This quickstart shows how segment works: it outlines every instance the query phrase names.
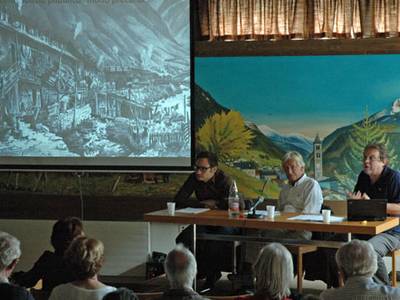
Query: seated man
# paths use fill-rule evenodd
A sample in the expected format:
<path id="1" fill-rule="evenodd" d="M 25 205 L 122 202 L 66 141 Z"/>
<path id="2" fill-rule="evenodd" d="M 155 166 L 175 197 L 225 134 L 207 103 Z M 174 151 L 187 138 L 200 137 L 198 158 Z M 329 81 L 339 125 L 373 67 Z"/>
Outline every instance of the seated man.
<path id="1" fill-rule="evenodd" d="M 12 273 L 18 261 L 21 254 L 20 246 L 20 242 L 14 237 L 7 233 L 0 231 L 0 299 L 15 300 L 34 300 L 31 294 L 24 288 L 10 284 L 8 279 Z"/>
<path id="2" fill-rule="evenodd" d="M 290 151 L 285 154 L 282 161 L 282 167 L 285 172 L 288 179 L 288 184 L 283 186 L 279 196 L 278 209 L 283 212 L 320 213 L 323 200 L 322 191 L 317 181 L 309 177 L 305 173 L 305 164 L 301 154 L 295 151 Z M 264 237 L 273 238 L 304 239 L 311 239 L 311 232 L 307 231 L 298 231 L 279 229 L 274 229 L 272 230 L 261 230 L 260 235 Z M 248 242 L 248 246 L 246 249 L 246 262 L 253 262 L 259 251 L 260 246 L 255 246 Z"/>
<path id="3" fill-rule="evenodd" d="M 170 289 L 163 293 L 162 299 L 169 300 L 177 300 L 181 299 L 190 300 L 196 300 L 204 299 L 192 289 L 195 278 L 196 280 L 197 266 L 196 259 L 190 251 L 181 245 L 177 245 L 176 248 L 169 252 L 164 263 L 165 272 L 170 285 Z"/>
<path id="4" fill-rule="evenodd" d="M 204 207 L 212 209 L 228 209 L 228 197 L 231 183 L 230 179 L 222 170 L 218 169 L 218 160 L 215 154 L 206 151 L 198 153 L 196 160 L 195 172 L 190 175 L 176 195 L 174 200 L 178 207 Z M 199 273 L 207 277 L 204 289 L 213 287 L 215 283 L 221 276 L 222 263 L 225 257 L 224 253 L 230 253 L 231 251 L 224 248 L 225 242 L 213 242 L 210 241 L 206 242 L 198 243 L 197 259 L 199 266 Z M 239 230 L 235 228 L 231 228 L 215 226 L 197 226 L 197 232 L 202 233 L 229 234 L 235 234 Z M 182 243 L 188 248 L 192 248 L 192 226 L 188 226 L 176 239 L 176 243 Z M 189 198 L 194 192 L 196 199 Z"/>
<path id="5" fill-rule="evenodd" d="M 377 256 L 373 248 L 369 242 L 357 240 L 352 240 L 352 241 L 342 246 L 336 253 L 336 260 L 338 267 L 340 280 L 345 284 L 339 288 L 326 290 L 320 295 L 320 299 L 325 300 L 334 300 L 338 299 L 342 300 L 363 299 L 400 299 L 400 289 L 375 283 L 372 278 L 377 269 Z"/>
<path id="6" fill-rule="evenodd" d="M 385 146 L 381 144 L 370 144 L 365 147 L 363 155 L 363 171 L 359 174 L 357 182 L 353 193 L 349 193 L 349 197 L 355 199 L 387 199 L 387 215 L 400 216 L 400 173 L 388 167 L 388 156 Z M 378 255 L 378 269 L 375 278 L 388 285 L 390 284 L 386 267 L 382 258 L 392 251 L 400 248 L 400 225 L 395 228 L 375 236 L 369 240 Z"/>

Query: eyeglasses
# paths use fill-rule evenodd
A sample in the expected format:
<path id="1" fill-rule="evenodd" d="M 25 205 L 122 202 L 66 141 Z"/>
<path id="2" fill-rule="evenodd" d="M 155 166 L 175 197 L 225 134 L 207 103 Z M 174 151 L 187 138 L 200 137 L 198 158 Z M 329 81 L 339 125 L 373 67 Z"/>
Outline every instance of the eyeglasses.
<path id="1" fill-rule="evenodd" d="M 368 161 L 372 162 L 376 161 L 380 161 L 382 160 L 378 157 L 372 156 L 364 156 L 362 160 L 363 161 Z"/>
<path id="2" fill-rule="evenodd" d="M 202 172 L 205 172 L 212 167 L 208 166 L 210 167 L 196 166 L 194 168 L 195 171 L 199 171 L 198 170 Z"/>

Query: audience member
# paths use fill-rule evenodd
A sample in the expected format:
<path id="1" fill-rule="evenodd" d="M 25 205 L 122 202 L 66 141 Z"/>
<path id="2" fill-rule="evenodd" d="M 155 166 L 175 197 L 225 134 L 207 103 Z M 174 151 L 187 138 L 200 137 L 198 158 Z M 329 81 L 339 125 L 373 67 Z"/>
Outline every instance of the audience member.
<path id="1" fill-rule="evenodd" d="M 228 197 L 231 183 L 231 179 L 221 170 L 218 167 L 218 160 L 215 154 L 205 151 L 199 153 L 196 157 L 196 161 L 195 172 L 190 175 L 176 195 L 175 200 L 178 207 L 204 207 L 212 209 L 228 209 Z M 202 289 L 203 290 L 213 287 L 215 283 L 221 276 L 221 271 L 226 260 L 226 253 L 230 253 L 230 244 L 226 242 L 206 241 L 199 241 L 197 248 L 197 253 L 196 257 L 198 262 L 200 277 L 205 276 L 206 280 L 205 284 Z M 236 234 L 240 232 L 237 228 L 214 226 L 197 226 L 197 233 L 224 234 Z M 176 239 L 177 244 L 182 243 L 188 248 L 192 247 L 193 227 L 189 226 Z M 196 199 L 189 198 L 194 192 Z"/>
<path id="2" fill-rule="evenodd" d="M 18 261 L 21 254 L 20 243 L 18 239 L 7 233 L 0 231 L 0 299 L 9 300 L 35 300 L 32 296 L 27 290 L 22 287 L 16 286 L 12 284 L 8 280 L 14 269 Z"/>
<path id="3" fill-rule="evenodd" d="M 387 215 L 400 216 L 400 172 L 394 170 L 388 167 L 389 160 L 386 148 L 383 144 L 369 144 L 364 148 L 363 157 L 363 171 L 359 174 L 357 182 L 354 189 L 354 193 L 350 193 L 349 197 L 356 199 L 372 200 L 375 199 L 387 199 Z M 382 258 L 392 251 L 400 248 L 400 225 L 395 228 L 372 237 L 369 241 L 375 250 L 378 256 L 378 268 L 375 278 L 388 285 L 390 284 L 387 269 Z"/>
<path id="4" fill-rule="evenodd" d="M 289 286 L 294 277 L 293 270 L 293 263 L 291 254 L 284 246 L 278 243 L 272 243 L 263 247 L 257 258 L 253 268 L 254 272 L 256 292 L 255 295 L 250 300 L 278 300 L 289 299 L 290 291 Z"/>
<path id="5" fill-rule="evenodd" d="M 320 296 L 321 299 L 326 300 L 334 300 L 338 299 L 342 300 L 363 299 L 400 299 L 400 289 L 375 283 L 372 278 L 377 269 L 377 255 L 372 246 L 369 242 L 357 240 L 352 240 L 341 247 L 336 254 L 336 261 L 338 266 L 340 279 L 345 285 L 339 288 L 326 290 Z"/>
<path id="6" fill-rule="evenodd" d="M 65 252 L 65 259 L 73 274 L 76 280 L 72 282 L 60 285 L 54 288 L 50 296 L 49 300 L 68 300 L 72 299 L 77 300 L 101 300 L 108 293 L 115 291 L 115 287 L 108 286 L 102 283 L 98 279 L 98 275 L 103 264 L 104 258 L 104 247 L 102 242 L 98 240 L 81 236 L 76 238 Z"/>
<path id="7" fill-rule="evenodd" d="M 56 222 L 53 227 L 50 240 L 55 252 L 45 251 L 40 257 L 29 272 L 17 272 L 12 277 L 13 281 L 20 285 L 28 288 L 35 286 L 38 281 L 42 278 L 42 290 L 51 291 L 56 286 L 62 283 L 66 283 L 75 280 L 71 272 L 66 265 L 63 257 L 66 250 L 72 241 L 78 236 L 83 235 L 83 225 L 79 218 L 73 217 L 67 217 Z"/>
<path id="8" fill-rule="evenodd" d="M 107 294 L 103 297 L 103 300 L 138 300 L 138 298 L 135 293 L 131 290 L 123 287 L 119 288 L 117 290 Z"/>
<path id="9" fill-rule="evenodd" d="M 196 280 L 197 266 L 196 259 L 190 251 L 182 245 L 180 243 L 168 254 L 164 264 L 166 275 L 170 285 L 170 289 L 163 293 L 162 299 L 167 300 L 197 300 L 204 299 L 198 294 L 192 288 L 195 278 Z"/>

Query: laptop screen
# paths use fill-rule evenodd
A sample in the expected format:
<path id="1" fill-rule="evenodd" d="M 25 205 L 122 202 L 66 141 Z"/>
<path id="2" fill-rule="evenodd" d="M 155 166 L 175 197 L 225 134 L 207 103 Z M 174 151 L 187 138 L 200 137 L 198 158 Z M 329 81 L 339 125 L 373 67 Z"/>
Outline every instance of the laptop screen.
<path id="1" fill-rule="evenodd" d="M 370 221 L 376 221 L 385 220 L 387 216 L 386 208 L 387 204 L 387 199 L 381 199 L 361 200 L 347 199 L 347 213 L 349 221 L 361 221 L 365 220 Z"/>

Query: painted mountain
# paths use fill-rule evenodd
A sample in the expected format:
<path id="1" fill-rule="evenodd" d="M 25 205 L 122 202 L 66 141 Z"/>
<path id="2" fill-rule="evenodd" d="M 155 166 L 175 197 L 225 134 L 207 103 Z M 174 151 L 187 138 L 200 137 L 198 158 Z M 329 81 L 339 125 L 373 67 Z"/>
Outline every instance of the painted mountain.
<path id="1" fill-rule="evenodd" d="M 257 152 L 262 154 L 251 158 L 262 166 L 267 161 L 280 161 L 285 151 L 275 144 L 269 137 L 265 136 L 261 130 L 254 123 L 246 121 L 246 125 L 252 132 L 254 136 L 253 143 L 251 147 L 252 152 Z M 220 105 L 210 94 L 197 85 L 196 84 L 195 89 L 195 126 L 196 132 L 201 127 L 206 119 L 216 113 L 225 112 L 229 111 L 229 109 Z M 251 159 L 248 156 L 247 159 Z"/>
<path id="2" fill-rule="evenodd" d="M 361 169 L 361 161 L 352 161 L 354 154 L 354 149 L 352 149 L 351 144 L 354 139 L 355 126 L 363 127 L 363 119 L 351 125 L 343 127 L 337 129 L 323 140 L 323 168 L 325 176 L 332 176 L 336 173 L 343 174 L 349 173 L 348 163 L 355 165 L 358 170 L 354 170 L 357 174 Z M 386 110 L 384 110 L 369 117 L 369 121 L 373 124 L 369 126 L 376 126 L 378 132 L 380 132 L 380 136 L 385 136 L 387 141 L 387 145 L 388 150 L 391 155 L 391 165 L 396 168 L 399 166 L 400 156 L 400 113 Z"/>
<path id="3" fill-rule="evenodd" d="M 51 4 L 36 2 L 26 4 L 22 1 L 18 1 L 19 4 L 4 4 L 4 8 L 12 14 L 20 15 L 23 22 L 41 32 L 51 32 L 51 36 L 64 44 L 68 51 L 99 68 L 110 66 L 117 66 L 144 69 L 163 74 L 172 72 L 179 73 L 179 66 L 186 68 L 189 64 L 188 55 L 189 48 L 181 44 L 172 35 L 170 30 L 179 27 L 182 35 L 189 33 L 189 21 L 172 13 L 174 6 L 188 6 L 188 1 L 164 2 L 156 10 L 147 1 L 132 1 L 128 3 L 102 4 Z"/>
<path id="4" fill-rule="evenodd" d="M 295 134 L 287 134 L 289 135 L 282 134 L 266 125 L 259 125 L 258 127 L 262 133 L 274 142 L 278 146 L 282 149 L 286 151 L 297 151 L 304 157 L 308 157 L 313 150 L 313 141 L 308 138 L 301 135 Z"/>

